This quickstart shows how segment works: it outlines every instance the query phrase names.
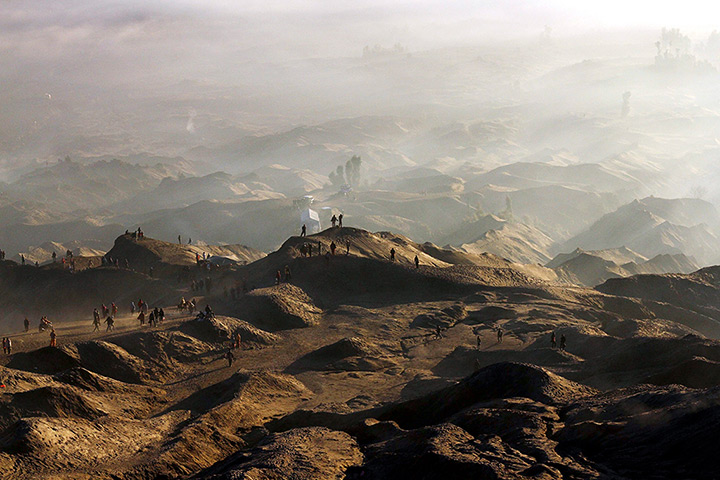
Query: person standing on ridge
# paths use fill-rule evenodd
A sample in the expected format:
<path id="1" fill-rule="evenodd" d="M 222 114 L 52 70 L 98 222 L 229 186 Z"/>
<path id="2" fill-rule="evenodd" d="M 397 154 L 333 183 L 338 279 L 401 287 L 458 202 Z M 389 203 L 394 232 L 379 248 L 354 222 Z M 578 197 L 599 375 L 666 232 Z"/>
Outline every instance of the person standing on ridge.
<path id="1" fill-rule="evenodd" d="M 57 335 L 54 329 L 55 328 L 51 328 L 50 335 L 50 347 L 56 347 L 57 345 L 56 338 L 57 340 Z"/>
<path id="2" fill-rule="evenodd" d="M 331 218 L 331 223 L 333 228 L 337 227 L 336 226 L 337 221 L 337 217 L 333 214 L 333 216 Z"/>
<path id="3" fill-rule="evenodd" d="M 28 332 L 29 330 L 30 323 L 27 317 L 25 317 L 24 322 L 24 328 L 25 332 Z"/>
<path id="4" fill-rule="evenodd" d="M 419 267 L 419 259 L 417 255 L 415 255 L 414 260 L 414 262 L 417 270 Z"/>
<path id="5" fill-rule="evenodd" d="M 339 228 L 342 228 L 343 226 L 343 215 L 341 212 L 338 217 L 338 224 Z"/>
<path id="6" fill-rule="evenodd" d="M 395 260 L 395 254 L 396 252 L 394 248 L 391 248 L 390 253 L 390 259 L 393 263 Z"/>
<path id="7" fill-rule="evenodd" d="M 301 237 L 305 237 L 306 235 L 306 226 L 304 223 L 301 228 Z"/>

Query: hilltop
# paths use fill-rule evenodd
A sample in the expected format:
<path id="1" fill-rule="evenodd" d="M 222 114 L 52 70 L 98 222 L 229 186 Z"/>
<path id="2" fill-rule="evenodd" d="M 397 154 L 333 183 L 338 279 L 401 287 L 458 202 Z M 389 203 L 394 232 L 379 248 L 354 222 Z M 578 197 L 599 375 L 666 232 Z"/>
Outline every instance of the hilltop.
<path id="1" fill-rule="evenodd" d="M 650 475 L 649 467 L 627 461 L 628 451 L 651 462 L 659 461 L 656 446 L 662 446 L 666 471 L 701 477 L 713 469 L 701 456 L 690 468 L 684 464 L 686 433 L 715 418 L 708 403 L 720 383 L 720 320 L 709 308 L 719 281 L 716 269 L 657 278 L 694 283 L 695 296 L 639 298 L 631 286 L 654 276 L 617 279 L 612 290 L 562 286 L 541 277 L 552 270 L 518 265 L 491 254 L 478 255 L 411 241 L 401 235 L 345 227 L 287 239 L 277 251 L 235 267 L 206 270 L 193 265 L 191 246 L 119 236 L 110 252 L 127 255 L 134 264 L 158 266 L 156 278 L 123 269 L 96 267 L 76 273 L 4 263 L 0 294 L 14 303 L 13 291 L 52 304 L 72 305 L 76 313 L 57 325 L 59 347 L 47 347 L 47 334 L 11 332 L 16 352 L 0 361 L 0 383 L 5 386 L 0 405 L 0 464 L 9 479 L 82 473 L 89 478 L 235 478 L 239 476 L 385 478 L 389 476 L 488 475 L 510 479 L 541 471 L 544 478 Z M 114 332 L 92 332 L 88 312 L 101 299 L 112 298 L 121 306 Z M 139 296 L 166 310 L 166 321 L 155 327 L 140 325 L 125 303 Z M 183 295 L 214 306 L 215 319 L 189 318 L 172 306 Z M 214 287 L 199 292 L 177 284 L 170 269 L 187 267 L 190 275 L 212 278 Z M 328 248 L 331 241 L 339 245 L 335 256 L 302 256 L 303 244 Z M 224 357 L 236 334 L 242 338 L 231 367 Z M 274 286 L 274 271 L 290 265 L 293 277 Z M 567 339 L 566 349 L 551 348 L 550 332 Z M 618 260 L 633 254 L 625 250 L 612 253 Z M 394 263 L 388 258 L 390 247 L 397 251 Z"/>

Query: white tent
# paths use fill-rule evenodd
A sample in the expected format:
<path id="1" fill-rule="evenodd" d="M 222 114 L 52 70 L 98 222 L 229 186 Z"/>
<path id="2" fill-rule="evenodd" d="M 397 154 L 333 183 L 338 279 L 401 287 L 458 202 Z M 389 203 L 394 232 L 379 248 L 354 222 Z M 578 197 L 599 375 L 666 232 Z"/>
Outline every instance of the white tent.
<path id="1" fill-rule="evenodd" d="M 307 230 L 307 234 L 319 233 L 321 230 L 321 225 L 319 216 L 317 212 L 309 208 L 301 212 L 300 219 L 300 225 L 306 225 Z"/>

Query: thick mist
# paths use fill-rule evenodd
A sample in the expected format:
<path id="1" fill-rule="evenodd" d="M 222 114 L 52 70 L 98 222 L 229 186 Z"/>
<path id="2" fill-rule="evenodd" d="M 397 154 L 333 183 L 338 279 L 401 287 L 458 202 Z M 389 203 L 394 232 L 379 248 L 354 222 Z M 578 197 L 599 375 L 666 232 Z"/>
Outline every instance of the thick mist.
<path id="1" fill-rule="evenodd" d="M 1 101 L 0 120 L 0 220 L 5 227 L 0 248 L 46 261 L 52 249 L 101 252 L 123 226 L 150 225 L 161 236 L 189 235 L 210 243 L 244 243 L 264 251 L 272 250 L 297 228 L 297 198 L 311 193 L 326 223 L 333 212 L 342 211 L 360 228 L 398 231 L 412 238 L 476 252 L 490 251 L 520 262 L 547 264 L 554 256 L 580 248 L 595 251 L 629 247 L 647 262 L 659 254 L 686 255 L 683 266 L 720 262 L 720 251 L 713 246 L 720 231 L 718 175 L 720 99 L 716 89 L 720 59 L 720 36 L 691 8 L 675 17 L 661 5 L 648 16 L 615 2 L 588 11 L 558 0 L 541 6 L 518 2 L 383 3 L 261 2 L 211 2 L 201 7 L 194 2 L 98 2 L 90 7 L 80 2 L 6 2 L 0 8 Z M 362 158 L 361 175 L 351 181 L 340 170 L 354 155 Z M 337 195 L 346 179 L 353 195 Z M 264 214 L 271 225 L 256 221 Z"/>

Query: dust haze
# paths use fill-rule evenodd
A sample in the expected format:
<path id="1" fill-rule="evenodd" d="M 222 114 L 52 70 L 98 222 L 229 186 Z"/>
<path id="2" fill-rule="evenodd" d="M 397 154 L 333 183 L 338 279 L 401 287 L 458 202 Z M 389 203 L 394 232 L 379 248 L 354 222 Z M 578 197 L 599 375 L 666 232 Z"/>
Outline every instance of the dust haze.
<path id="1" fill-rule="evenodd" d="M 706 478 L 714 475 L 713 430 L 720 373 L 720 34 L 716 8 L 694 0 L 677 5 L 622 2 L 435 1 L 402 2 L 152 1 L 8 1 L 0 3 L 0 291 L 4 306 L 0 321 L 4 353 L 0 362 L 0 467 L 7 478 L 169 479 L 292 478 L 467 478 Z"/>

